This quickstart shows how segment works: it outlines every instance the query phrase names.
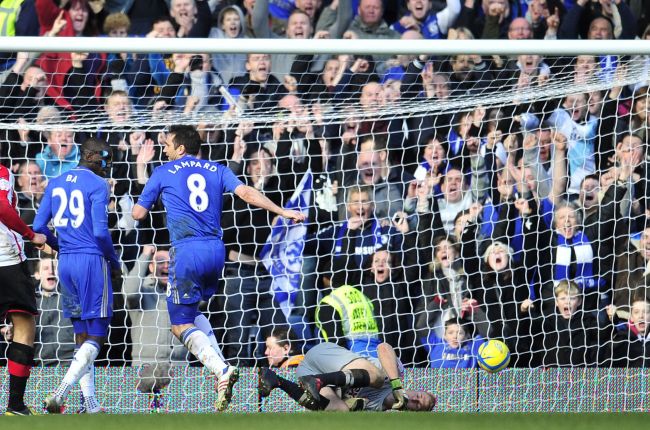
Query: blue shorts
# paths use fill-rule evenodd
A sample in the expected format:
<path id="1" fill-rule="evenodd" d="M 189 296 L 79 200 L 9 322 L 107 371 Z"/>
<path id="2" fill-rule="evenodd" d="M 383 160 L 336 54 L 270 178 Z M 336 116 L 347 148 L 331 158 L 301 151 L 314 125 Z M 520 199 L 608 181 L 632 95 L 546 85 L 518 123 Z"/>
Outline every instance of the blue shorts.
<path id="1" fill-rule="evenodd" d="M 112 304 L 113 298 L 110 274 L 108 262 L 103 256 L 86 254 L 60 254 L 58 269 L 62 293 L 62 308 L 64 317 L 84 320 L 100 318 L 108 318 L 112 316 Z"/>
<path id="2" fill-rule="evenodd" d="M 225 257 L 225 247 L 221 240 L 215 238 L 186 241 L 172 247 L 170 251 L 170 264 L 168 280 L 167 301 L 173 304 L 194 304 L 211 298 L 215 293 L 223 270 Z"/>
<path id="3" fill-rule="evenodd" d="M 72 318 L 71 320 L 73 328 L 75 334 L 85 334 L 96 337 L 107 337 L 108 333 L 108 329 L 110 324 L 110 318 L 99 318 L 83 320 Z"/>
<path id="4" fill-rule="evenodd" d="M 198 309 L 199 303 L 185 304 L 175 304 L 168 301 L 167 306 L 171 324 L 173 325 L 177 325 L 194 324 L 195 318 L 201 314 Z"/>

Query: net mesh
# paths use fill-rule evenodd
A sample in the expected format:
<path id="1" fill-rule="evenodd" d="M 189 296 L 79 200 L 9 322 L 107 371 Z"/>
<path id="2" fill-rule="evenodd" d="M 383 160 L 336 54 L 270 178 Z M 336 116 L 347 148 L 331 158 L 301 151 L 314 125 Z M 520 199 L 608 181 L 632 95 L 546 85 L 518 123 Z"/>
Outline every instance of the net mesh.
<path id="1" fill-rule="evenodd" d="M 485 339 L 503 339 L 511 351 L 510 366 L 520 368 L 489 377 L 482 373 L 409 371 L 406 382 L 420 387 L 439 377 L 444 410 L 639 410 L 647 392 L 641 371 L 610 368 L 646 366 L 650 302 L 645 290 L 650 241 L 647 227 L 648 57 L 486 57 L 462 55 L 446 57 L 293 56 L 289 75 L 274 75 L 275 64 L 288 59 L 251 53 L 242 57 L 251 71 L 212 69 L 213 56 L 151 55 L 48 54 L 20 73 L 5 75 L 0 103 L 3 163 L 15 172 L 19 215 L 31 225 L 47 179 L 65 172 L 78 162 L 78 145 L 92 135 L 109 141 L 112 151 L 110 229 L 127 274 L 114 285 L 114 312 L 109 339 L 98 359 L 114 400 L 105 399 L 120 412 L 146 410 L 150 401 L 121 387 L 134 385 L 141 365 L 171 361 L 175 366 L 165 411 L 211 409 L 213 389 L 198 369 L 184 366 L 189 353 L 171 336 L 164 304 L 170 245 L 163 206 L 156 205 L 148 219 L 137 224 L 129 214 L 152 171 L 167 160 L 162 150 L 170 125 L 195 124 L 204 139 L 201 157 L 228 164 L 243 181 L 285 206 L 307 173 L 312 176 L 306 233 L 297 239 L 280 239 L 280 244 L 302 243 L 297 254 L 271 254 L 284 272 L 292 274 L 289 292 L 277 286 L 262 258 L 275 221 L 271 215 L 226 196 L 223 219 L 226 265 L 217 295 L 201 305 L 228 360 L 243 366 L 268 365 L 274 352 L 264 344 L 273 329 L 291 327 L 296 355 L 326 338 L 355 348 L 368 339 L 389 341 L 406 367 L 477 368 L 477 346 Z M 61 376 L 73 353 L 71 322 L 62 317 L 56 263 L 27 245 L 26 253 L 33 266 L 41 311 L 37 333 L 37 364 L 58 367 L 35 372 L 30 392 L 36 397 Z M 372 316 L 352 314 L 321 300 L 343 285 L 355 287 L 372 303 Z M 238 400 L 242 411 L 259 410 L 253 382 L 246 378 L 245 399 Z M 632 406 L 614 404 L 610 393 L 622 393 Z M 543 373 L 530 368 L 559 366 L 577 368 Z M 609 396 L 596 395 L 605 384 Z"/>
<path id="2" fill-rule="evenodd" d="M 437 412 L 519 412 L 585 413 L 590 412 L 647 412 L 648 393 L 646 369 L 593 369 L 585 368 L 563 369 L 510 369 L 494 375 L 471 369 L 416 369 L 405 370 L 404 381 L 409 387 L 434 392 L 438 397 Z M 98 399 L 107 413 L 213 413 L 216 395 L 211 381 L 206 379 L 206 374 L 196 367 L 175 371 L 175 377 L 159 398 L 158 404 L 154 406 L 152 396 L 136 390 L 137 370 L 131 367 L 119 368 L 97 368 Z M 268 398 L 258 399 L 258 381 L 256 372 L 245 371 L 236 386 L 230 411 L 240 413 L 267 412 L 305 412 L 302 408 L 280 390 L 274 390 Z M 54 390 L 66 372 L 64 367 L 36 367 L 29 382 L 26 401 L 30 405 L 40 405 L 44 393 Z M 75 413 L 81 405 L 78 390 L 72 390 L 65 413 Z M 278 373 L 295 382 L 295 371 L 283 369 Z M 0 369 L 0 379 L 3 387 L 8 385 L 8 378 L 4 369 Z M 5 404 L 7 390 L 3 390 L 0 400 Z"/>

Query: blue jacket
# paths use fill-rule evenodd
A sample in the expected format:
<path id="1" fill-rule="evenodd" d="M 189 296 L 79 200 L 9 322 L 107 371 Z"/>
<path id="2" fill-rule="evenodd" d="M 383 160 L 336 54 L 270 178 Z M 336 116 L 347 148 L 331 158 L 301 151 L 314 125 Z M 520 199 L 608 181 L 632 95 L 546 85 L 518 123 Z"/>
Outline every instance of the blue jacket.
<path id="1" fill-rule="evenodd" d="M 422 338 L 421 342 L 428 352 L 430 364 L 432 368 L 464 368 L 466 369 L 478 367 L 477 359 L 479 346 L 485 341 L 479 334 L 474 338 L 466 340 L 459 348 L 451 348 L 445 340 L 438 338 L 432 331 L 427 338 Z"/>
<path id="2" fill-rule="evenodd" d="M 80 159 L 79 151 L 77 145 L 73 145 L 72 149 L 66 157 L 62 160 L 55 155 L 53 153 L 50 147 L 46 146 L 42 153 L 36 155 L 35 160 L 41 169 L 44 175 L 49 179 L 56 177 L 68 171 L 77 166 Z"/>
<path id="3" fill-rule="evenodd" d="M 367 221 L 365 225 L 361 228 L 356 230 L 351 230 L 347 228 L 347 221 L 337 223 L 320 231 L 313 235 L 308 236 L 305 252 L 310 255 L 331 255 L 347 259 L 347 252 L 351 248 L 345 249 L 347 241 L 352 241 L 354 265 L 361 268 L 366 259 L 376 252 L 377 249 L 388 245 L 393 232 L 391 228 L 387 226 L 382 226 L 380 221 L 375 218 Z"/>
<path id="4" fill-rule="evenodd" d="M 347 229 L 347 221 L 340 222 L 307 237 L 304 251 L 305 255 L 318 255 L 328 262 L 328 267 L 332 275 L 331 280 L 334 288 L 345 284 L 354 285 L 360 285 L 363 272 L 373 254 L 382 247 L 387 247 L 393 251 L 401 251 L 405 237 L 397 230 L 387 226 L 382 226 L 378 219 L 372 217 L 361 229 L 353 230 Z"/>

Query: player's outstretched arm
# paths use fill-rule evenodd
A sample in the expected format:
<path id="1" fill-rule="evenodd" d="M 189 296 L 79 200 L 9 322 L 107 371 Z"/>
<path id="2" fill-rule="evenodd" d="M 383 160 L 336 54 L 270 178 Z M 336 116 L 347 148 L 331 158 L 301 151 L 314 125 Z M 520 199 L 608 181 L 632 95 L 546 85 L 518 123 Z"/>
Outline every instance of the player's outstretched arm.
<path id="1" fill-rule="evenodd" d="M 139 221 L 148 216 L 149 211 L 158 198 L 161 192 L 160 179 L 161 175 L 157 174 L 157 171 L 154 172 L 147 182 L 136 204 L 134 204 L 132 211 L 132 216 L 134 220 Z"/>
<path id="2" fill-rule="evenodd" d="M 10 229 L 19 233 L 24 238 L 29 240 L 39 247 L 45 244 L 45 236 L 33 231 L 20 217 L 16 211 L 9 202 L 0 198 L 0 222 L 1 222 Z"/>
<path id="3" fill-rule="evenodd" d="M 35 235 L 34 231 L 21 219 L 18 213 L 9 200 L 9 193 L 12 192 L 11 177 L 9 170 L 7 168 L 0 166 L 0 222 L 10 229 L 18 233 L 23 237 L 33 242 L 38 246 L 43 245 L 45 239 L 41 234 Z"/>
<path id="4" fill-rule="evenodd" d="M 385 373 L 387 377 L 391 380 L 400 378 L 400 372 L 399 368 L 398 359 L 396 355 L 392 346 L 387 343 L 383 342 L 378 346 L 377 350 L 378 358 Z"/>
<path id="5" fill-rule="evenodd" d="M 31 229 L 20 217 L 16 210 L 8 200 L 8 191 L 6 185 L 8 183 L 8 179 L 2 178 L 0 184 L 0 222 L 12 230 L 19 233 L 24 238 L 31 241 L 40 250 L 45 244 L 47 239 L 45 235 Z"/>
<path id="6" fill-rule="evenodd" d="M 142 206 L 136 203 L 133 207 L 132 212 L 132 218 L 137 221 L 143 220 L 148 214 L 148 210 Z"/>
<path id="7" fill-rule="evenodd" d="M 398 359 L 392 347 L 386 343 L 382 343 L 377 347 L 378 358 L 385 373 L 391 383 L 393 394 L 395 401 L 392 406 L 392 409 L 402 410 L 406 408 L 408 400 L 406 396 L 402 385 Z"/>
<path id="8" fill-rule="evenodd" d="M 53 250 L 58 252 L 58 239 L 52 234 L 47 225 L 51 218 L 51 197 L 49 188 L 47 188 L 44 193 L 38 210 L 33 223 L 33 228 L 35 232 L 43 235 L 47 238 L 47 243 Z"/>
<path id="9" fill-rule="evenodd" d="M 239 185 L 235 190 L 235 194 L 249 204 L 269 211 L 288 219 L 290 219 L 296 222 L 301 222 L 307 218 L 302 212 L 284 209 L 274 203 L 260 192 L 254 188 L 246 185 Z"/>

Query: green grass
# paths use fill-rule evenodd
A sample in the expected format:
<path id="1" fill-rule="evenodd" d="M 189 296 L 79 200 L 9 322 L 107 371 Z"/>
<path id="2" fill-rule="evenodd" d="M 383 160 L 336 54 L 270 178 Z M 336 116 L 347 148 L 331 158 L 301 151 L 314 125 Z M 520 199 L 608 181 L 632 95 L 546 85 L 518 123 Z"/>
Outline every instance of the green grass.
<path id="1" fill-rule="evenodd" d="M 264 414 L 190 414 L 84 415 L 76 415 L 21 417 L 0 417 L 0 428 L 10 430 L 106 430 L 110 429 L 129 430 L 191 430 L 195 429 L 216 430 L 419 430 L 463 430 L 467 429 L 484 430 L 538 430 L 582 430 L 644 428 L 648 421 L 647 414 L 614 413 L 592 414 L 474 414 L 410 413 L 311 413 L 277 414 L 266 413 Z"/>

